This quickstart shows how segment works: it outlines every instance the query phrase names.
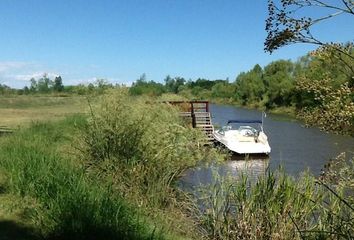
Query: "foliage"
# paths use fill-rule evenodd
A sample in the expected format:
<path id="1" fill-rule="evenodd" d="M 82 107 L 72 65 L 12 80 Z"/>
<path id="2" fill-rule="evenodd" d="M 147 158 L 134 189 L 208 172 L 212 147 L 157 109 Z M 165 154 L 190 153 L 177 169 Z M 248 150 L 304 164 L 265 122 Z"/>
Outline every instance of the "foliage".
<path id="1" fill-rule="evenodd" d="M 165 87 L 160 83 L 157 83 L 152 80 L 151 81 L 147 81 L 146 79 L 146 75 L 144 73 L 137 81 L 133 83 L 129 90 L 129 93 L 132 95 L 143 95 L 154 96 L 158 96 L 162 95 L 165 91 Z"/>
<path id="2" fill-rule="evenodd" d="M 235 82 L 236 90 L 235 99 L 242 105 L 250 105 L 262 102 L 266 91 L 263 76 L 263 70 L 257 63 L 253 69 L 247 72 L 243 72 L 238 75 Z"/>
<path id="3" fill-rule="evenodd" d="M 13 93 L 13 90 L 8 86 L 4 84 L 0 84 L 0 94 L 2 95 L 9 94 Z"/>
<path id="4" fill-rule="evenodd" d="M 64 86 L 63 85 L 61 76 L 56 76 L 58 77 L 55 77 L 53 86 L 53 90 L 56 92 L 62 92 L 64 90 Z"/>
<path id="5" fill-rule="evenodd" d="M 292 94 L 294 87 L 293 70 L 293 66 L 292 62 L 283 60 L 279 60 L 271 63 L 267 65 L 264 69 L 264 83 L 266 87 L 266 95 L 268 100 L 265 104 L 267 108 L 272 108 L 276 106 L 290 106 L 292 102 Z"/>
<path id="6" fill-rule="evenodd" d="M 185 217 L 184 207 L 185 203 L 183 196 L 175 186 L 176 182 L 185 170 L 195 166 L 200 162 L 218 159 L 215 149 L 206 149 L 203 145 L 206 137 L 197 129 L 190 128 L 179 116 L 176 108 L 165 103 L 158 99 L 154 102 L 152 98 L 130 96 L 129 90 L 113 90 L 104 96 L 99 106 L 93 107 L 87 128 L 82 129 L 82 140 L 78 146 L 82 153 L 81 157 L 90 175 L 97 176 L 100 181 L 112 182 L 112 186 L 115 192 L 119 192 L 128 201 L 143 210 L 149 216 L 158 222 L 162 221 L 168 231 L 177 232 L 183 235 L 196 235 L 197 233 L 192 220 Z"/>
<path id="7" fill-rule="evenodd" d="M 254 68 L 248 72 L 239 74 L 235 81 L 236 89 L 235 100 L 243 105 L 261 107 L 265 107 L 269 109 L 281 106 L 290 106 L 292 103 L 292 93 L 294 86 L 293 71 L 294 73 L 294 65 L 291 61 L 279 60 L 269 64 L 263 69 L 258 64 L 254 66 Z"/>
<path id="8" fill-rule="evenodd" d="M 266 22 L 266 31 L 269 32 L 264 44 L 266 51 L 271 52 L 283 46 L 294 43 L 307 43 L 319 45 L 320 47 L 312 53 L 314 57 L 310 64 L 298 78 L 295 95 L 296 104 L 299 109 L 299 116 L 309 124 L 315 124 L 326 130 L 331 130 L 353 134 L 354 116 L 352 115 L 354 98 L 353 94 L 354 90 L 354 56 L 353 43 L 340 43 L 324 42 L 313 35 L 311 31 L 312 26 L 340 15 L 354 16 L 354 2 L 351 0 L 334 1 L 316 0 L 284 0 L 278 1 L 268 0 L 268 7 L 269 16 Z M 312 14 L 305 9 L 316 9 L 316 14 Z"/>
<path id="9" fill-rule="evenodd" d="M 318 0 L 279 0 L 281 1 L 268 0 L 268 11 L 269 15 L 266 21 L 266 30 L 268 34 L 264 44 L 265 46 L 265 50 L 271 53 L 275 50 L 283 46 L 294 43 L 309 43 L 324 46 L 330 45 L 330 43 L 326 43 L 315 37 L 311 32 L 311 28 L 315 25 L 342 14 L 346 14 L 353 17 L 354 15 L 354 2 L 351 0 L 334 1 Z M 308 16 L 306 16 L 310 12 L 314 13 Z M 336 48 L 336 44 L 331 46 Z"/>
<path id="10" fill-rule="evenodd" d="M 308 124 L 318 126 L 324 130 L 328 130 L 343 133 L 354 134 L 354 87 L 352 84 L 353 79 L 350 67 L 354 67 L 354 61 L 348 66 L 344 65 L 339 59 L 344 59 L 347 57 L 344 53 L 338 56 L 339 52 L 329 48 L 322 47 L 311 53 L 311 60 L 308 67 L 303 69 L 298 75 L 295 94 L 296 94 L 298 110 L 298 116 L 304 120 Z M 348 52 L 354 53 L 353 49 L 348 48 Z"/>
<path id="11" fill-rule="evenodd" d="M 211 97 L 214 98 L 233 98 L 236 91 L 236 87 L 235 86 L 230 84 L 227 82 L 218 82 L 212 87 L 211 92 Z"/>
<path id="12" fill-rule="evenodd" d="M 285 175 L 283 171 L 278 171 L 274 173 L 267 172 L 265 176 L 261 176 L 256 182 L 250 182 L 245 175 L 236 180 L 230 177 L 222 178 L 217 175 L 213 184 L 202 187 L 201 192 L 204 202 L 200 223 L 212 239 L 349 239 L 353 238 L 354 226 L 351 220 L 354 216 L 354 203 L 352 198 L 341 194 L 342 188 L 331 188 L 327 183 L 317 180 L 306 174 L 297 179 Z"/>
<path id="13" fill-rule="evenodd" d="M 320 47 L 314 51 L 309 53 L 316 58 L 319 63 L 321 68 L 333 79 L 338 80 L 337 85 L 348 81 L 349 87 L 354 87 L 354 42 L 349 42 L 344 44 L 336 44 L 334 43 L 325 45 Z"/>
<path id="14" fill-rule="evenodd" d="M 184 78 L 180 77 L 171 78 L 169 75 L 165 78 L 165 85 L 166 91 L 173 93 L 178 93 L 180 86 L 183 86 L 185 84 L 186 80 Z"/>
<path id="15" fill-rule="evenodd" d="M 92 171 L 102 174 L 106 177 L 112 178 L 120 192 L 139 201 L 139 204 L 161 206 L 167 204 L 173 192 L 171 186 L 182 172 L 204 158 L 208 159 L 201 145 L 203 138 L 200 132 L 183 125 L 176 111 L 169 105 L 162 103 L 155 103 L 147 104 L 145 99 L 133 99 L 124 91 L 114 91 L 104 97 L 100 106 L 94 109 L 87 129 L 83 131 L 84 142 L 82 146 L 83 156 Z"/>
<path id="16" fill-rule="evenodd" d="M 97 79 L 92 83 L 87 84 L 69 85 L 64 86 L 63 81 L 61 76 L 56 76 L 53 81 L 50 77 L 46 73 L 42 77 L 37 80 L 34 78 L 30 78 L 30 87 L 26 86 L 20 89 L 11 88 L 5 85 L 0 84 L 0 95 L 17 95 L 40 94 L 52 94 L 56 95 L 75 94 L 80 95 L 99 94 L 103 94 L 107 90 L 116 87 L 118 88 L 122 86 L 118 85 L 114 86 L 105 79 Z"/>
<path id="17" fill-rule="evenodd" d="M 319 126 L 321 129 L 344 133 L 353 134 L 354 132 L 354 101 L 352 100 L 353 90 L 347 86 L 349 84 L 344 84 L 337 88 L 331 87 L 331 79 L 324 79 L 320 81 L 312 81 L 309 85 L 309 81 L 299 81 L 297 87 L 301 91 L 307 91 L 307 93 L 313 96 L 317 103 L 316 107 L 305 107 L 299 111 L 298 116 L 302 118 L 307 124 Z"/>
<path id="18" fill-rule="evenodd" d="M 84 117 L 76 116 L 57 123 L 34 124 L 31 128 L 23 130 L 13 135 L 1 138 L 0 151 L 0 167 L 7 175 L 7 191 L 17 194 L 21 197 L 29 196 L 37 202 L 36 206 L 31 211 L 30 216 L 38 230 L 37 234 L 39 238 L 68 239 L 94 239 L 98 238 L 109 239 L 154 239 L 160 237 L 153 229 L 149 229 L 137 211 L 130 206 L 106 184 L 88 178 L 82 165 L 71 161 L 65 153 L 68 149 L 63 148 L 63 144 L 70 144 L 72 135 L 75 130 L 75 126 L 82 126 L 86 125 Z"/>
<path id="19" fill-rule="evenodd" d="M 187 86 L 188 86 L 193 89 L 193 88 L 198 87 L 202 89 L 211 90 L 214 85 L 218 83 L 228 83 L 228 80 L 211 80 L 200 78 L 199 78 L 195 81 L 189 81 L 187 82 Z"/>

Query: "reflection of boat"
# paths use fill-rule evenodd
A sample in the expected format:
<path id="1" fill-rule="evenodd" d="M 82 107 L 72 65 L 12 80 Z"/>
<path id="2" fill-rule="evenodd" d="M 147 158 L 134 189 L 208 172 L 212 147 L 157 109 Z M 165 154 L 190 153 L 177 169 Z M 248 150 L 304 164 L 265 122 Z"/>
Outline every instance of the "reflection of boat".
<path id="1" fill-rule="evenodd" d="M 258 178 L 264 176 L 269 166 L 269 158 L 262 159 L 248 160 L 246 160 L 230 161 L 226 163 L 229 169 L 233 176 L 237 177 L 246 176 L 249 180 L 253 182 L 257 182 Z"/>
<path id="2" fill-rule="evenodd" d="M 267 159 L 248 160 L 245 160 L 231 161 L 227 163 L 228 166 L 234 170 L 241 171 L 247 171 L 247 170 L 263 173 L 265 172 L 269 165 L 269 158 L 265 158 Z"/>
<path id="3" fill-rule="evenodd" d="M 262 121 L 258 120 L 229 120 L 227 125 L 218 130 L 213 132 L 214 139 L 227 147 L 231 151 L 240 154 L 269 154 L 271 150 L 268 141 L 267 137 L 263 130 L 263 126 Z M 242 124 L 237 128 L 233 128 L 230 123 L 235 123 Z M 256 128 L 246 125 L 248 123 L 257 124 Z"/>

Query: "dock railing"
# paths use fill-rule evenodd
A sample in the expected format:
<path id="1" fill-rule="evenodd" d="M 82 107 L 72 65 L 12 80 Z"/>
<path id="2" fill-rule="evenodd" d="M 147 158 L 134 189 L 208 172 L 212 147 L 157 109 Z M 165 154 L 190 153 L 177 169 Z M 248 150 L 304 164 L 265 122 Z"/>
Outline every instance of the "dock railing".
<path id="1" fill-rule="evenodd" d="M 213 140 L 213 134 L 212 134 L 214 129 L 212 124 L 211 117 L 209 110 L 209 103 L 208 101 L 200 100 L 194 100 L 192 101 L 166 101 L 166 103 L 170 104 L 179 108 L 180 110 L 180 116 L 185 118 L 189 118 L 191 119 L 192 127 L 194 128 L 198 128 L 205 133 L 207 137 L 207 141 L 209 142 Z"/>
<path id="2" fill-rule="evenodd" d="M 192 119 L 192 125 L 194 129 L 196 126 L 196 114 L 194 113 L 203 112 L 209 112 L 209 101 L 201 100 L 194 100 L 192 101 L 166 101 L 166 103 L 168 103 L 172 105 L 180 108 L 180 115 L 183 117 L 191 117 Z"/>

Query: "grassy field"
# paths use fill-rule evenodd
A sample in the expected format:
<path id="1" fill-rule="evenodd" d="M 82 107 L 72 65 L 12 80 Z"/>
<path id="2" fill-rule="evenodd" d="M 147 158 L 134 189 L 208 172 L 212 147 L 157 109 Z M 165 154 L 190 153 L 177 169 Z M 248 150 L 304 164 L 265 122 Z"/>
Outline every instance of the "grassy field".
<path id="1" fill-rule="evenodd" d="M 157 104 L 154 99 L 131 97 L 123 89 L 108 93 L 92 105 L 91 114 L 84 114 L 88 102 L 84 97 L 24 96 L 1 98 L 0 111 L 17 110 L 22 117 L 6 126 L 21 126 L 11 134 L 0 137 L 0 239 L 211 239 L 353 239 L 354 200 L 352 195 L 354 187 L 354 158 L 348 166 L 344 157 L 332 162 L 333 170 L 325 173 L 321 179 L 306 175 L 298 180 L 281 172 L 269 172 L 252 184 L 247 181 L 247 176 L 239 179 L 217 176 L 214 182 L 201 188 L 201 198 L 194 202 L 189 195 L 178 190 L 178 179 L 186 169 L 225 157 L 214 148 L 202 147 L 202 133 L 185 125 L 175 109 L 165 104 Z M 9 114 L 1 117 L 4 122 L 11 118 Z M 21 111 L 28 111 L 29 115 L 23 116 Z"/>
<path id="2" fill-rule="evenodd" d="M 0 127 L 5 127 L 14 128 L 28 126 L 33 122 L 42 121 L 49 121 L 62 119 L 66 116 L 78 113 L 85 113 L 88 107 L 87 98 L 82 96 L 60 96 L 50 95 L 46 96 L 38 95 L 23 95 L 19 96 L 13 95 L 15 96 L 0 96 Z"/>
<path id="3" fill-rule="evenodd" d="M 0 139 L 0 165 L 3 191 L 0 195 L 1 202 L 0 221 L 0 239 L 25 239 L 29 238 L 44 239 L 158 239 L 157 232 L 144 220 L 144 216 L 122 199 L 118 194 L 114 194 L 108 186 L 102 182 L 96 182 L 87 176 L 85 168 L 74 160 L 73 153 L 66 154 L 62 153 L 68 149 L 75 135 L 78 125 L 85 124 L 85 119 L 79 114 L 54 123 L 37 123 L 28 128 L 20 130 L 13 134 Z"/>
<path id="4" fill-rule="evenodd" d="M 0 239 L 179 239 L 195 235 L 193 222 L 184 216 L 176 202 L 176 192 L 173 185 L 179 174 L 187 168 L 195 165 L 203 157 L 204 151 L 198 144 L 200 133 L 184 127 L 176 112 L 165 104 L 156 105 L 150 104 L 146 105 L 146 99 L 134 99 L 120 92 L 107 95 L 101 105 L 93 105 L 94 115 L 79 114 L 85 111 L 86 99 L 78 97 L 66 98 L 50 96 L 41 97 L 33 96 L 23 96 L 1 99 L 1 112 L 18 110 L 19 120 L 13 113 L 2 117 L 2 126 L 7 121 L 7 126 L 21 126 L 11 134 L 0 137 Z"/>

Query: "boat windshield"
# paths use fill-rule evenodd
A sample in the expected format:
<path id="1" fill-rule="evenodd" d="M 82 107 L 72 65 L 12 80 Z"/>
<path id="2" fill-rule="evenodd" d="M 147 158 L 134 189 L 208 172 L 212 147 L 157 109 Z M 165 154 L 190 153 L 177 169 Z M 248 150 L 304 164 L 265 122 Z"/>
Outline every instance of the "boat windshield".
<path id="1" fill-rule="evenodd" d="M 241 126 L 238 128 L 238 132 L 239 131 L 241 135 L 245 136 L 249 136 L 256 137 L 259 135 L 259 130 L 256 129 L 250 126 Z"/>
<path id="2" fill-rule="evenodd" d="M 223 126 L 220 130 L 219 128 L 218 133 L 224 135 L 226 131 L 232 130 L 236 130 L 243 136 L 257 137 L 259 134 L 259 133 L 261 130 L 254 127 L 242 125 L 237 127 L 238 126 L 232 126 L 229 124 L 225 126 Z"/>
<path id="3" fill-rule="evenodd" d="M 218 133 L 224 135 L 226 130 L 227 131 L 228 131 L 232 129 L 232 126 L 230 125 L 225 125 L 227 126 L 223 126 L 220 130 L 219 128 Z"/>

